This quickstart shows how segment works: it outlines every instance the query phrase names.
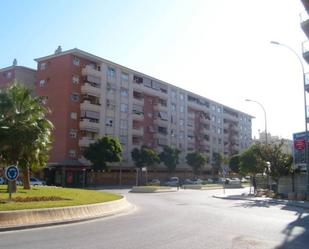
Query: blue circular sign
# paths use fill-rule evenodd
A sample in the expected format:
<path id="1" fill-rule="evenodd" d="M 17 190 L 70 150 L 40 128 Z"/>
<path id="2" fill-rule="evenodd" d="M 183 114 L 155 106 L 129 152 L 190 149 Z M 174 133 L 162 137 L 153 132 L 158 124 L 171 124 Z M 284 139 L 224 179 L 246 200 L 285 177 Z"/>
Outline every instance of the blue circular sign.
<path id="1" fill-rule="evenodd" d="M 12 181 L 16 180 L 17 179 L 19 175 L 19 171 L 17 166 L 11 165 L 13 166 L 9 166 L 5 168 L 5 175 L 7 179 L 7 180 Z"/>

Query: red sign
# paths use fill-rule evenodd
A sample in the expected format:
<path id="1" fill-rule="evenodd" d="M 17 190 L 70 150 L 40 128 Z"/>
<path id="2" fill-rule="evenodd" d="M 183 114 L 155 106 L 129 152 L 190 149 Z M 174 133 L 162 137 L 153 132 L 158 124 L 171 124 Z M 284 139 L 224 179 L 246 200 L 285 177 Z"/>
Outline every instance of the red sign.
<path id="1" fill-rule="evenodd" d="M 295 140 L 294 143 L 294 148 L 298 150 L 304 150 L 305 148 L 305 140 L 303 139 L 301 140 Z"/>

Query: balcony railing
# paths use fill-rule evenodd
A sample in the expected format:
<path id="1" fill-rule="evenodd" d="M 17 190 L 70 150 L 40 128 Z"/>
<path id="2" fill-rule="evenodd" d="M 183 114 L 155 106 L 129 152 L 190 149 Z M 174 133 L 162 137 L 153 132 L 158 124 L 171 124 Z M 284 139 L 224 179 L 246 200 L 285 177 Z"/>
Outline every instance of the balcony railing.
<path id="1" fill-rule="evenodd" d="M 99 97 L 101 93 L 100 85 L 97 85 L 86 82 L 88 83 L 83 84 L 81 88 L 81 93 L 86 94 L 87 94 Z"/>

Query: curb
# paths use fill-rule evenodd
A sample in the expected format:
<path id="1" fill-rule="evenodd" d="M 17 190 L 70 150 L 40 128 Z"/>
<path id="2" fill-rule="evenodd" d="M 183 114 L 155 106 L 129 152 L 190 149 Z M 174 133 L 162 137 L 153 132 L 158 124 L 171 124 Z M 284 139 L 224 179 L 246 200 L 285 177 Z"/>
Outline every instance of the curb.
<path id="1" fill-rule="evenodd" d="M 133 193 L 160 193 L 173 192 L 177 192 L 178 190 L 174 188 L 159 188 L 143 187 L 134 187 L 128 192 Z"/>
<path id="2" fill-rule="evenodd" d="M 115 215 L 123 212 L 128 211 L 133 208 L 133 205 L 127 201 L 125 197 L 119 199 L 119 200 L 101 203 L 86 205 L 66 207 L 49 208 L 39 209 L 22 210 L 12 211 L 6 211 L 0 212 L 0 231 L 6 231 L 26 229 L 29 228 L 42 227 L 54 225 L 74 223 L 84 221 Z"/>

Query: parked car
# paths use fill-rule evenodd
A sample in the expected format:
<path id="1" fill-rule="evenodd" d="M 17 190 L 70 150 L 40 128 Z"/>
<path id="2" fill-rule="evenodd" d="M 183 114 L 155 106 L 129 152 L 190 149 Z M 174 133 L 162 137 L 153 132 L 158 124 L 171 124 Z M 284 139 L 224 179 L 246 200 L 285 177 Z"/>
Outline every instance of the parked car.
<path id="1" fill-rule="evenodd" d="M 178 177 L 170 177 L 170 178 L 165 184 L 169 186 L 179 186 L 180 185 L 180 181 Z"/>
<path id="2" fill-rule="evenodd" d="M 214 183 L 213 179 L 209 178 L 205 180 L 207 181 L 205 182 L 210 183 Z"/>
<path id="3" fill-rule="evenodd" d="M 227 178 L 226 180 L 227 182 L 225 183 L 230 184 L 240 184 L 240 182 L 241 184 L 240 179 L 236 178 Z"/>
<path id="4" fill-rule="evenodd" d="M 42 186 L 43 185 L 43 181 L 40 180 L 34 177 L 30 177 L 30 185 L 38 186 Z"/>
<path id="5" fill-rule="evenodd" d="M 160 180 L 158 179 L 152 179 L 149 183 L 150 185 L 154 184 L 152 185 L 160 185 Z"/>
<path id="6" fill-rule="evenodd" d="M 16 181 L 16 185 L 21 186 L 23 185 L 23 183 L 21 179 L 17 179 Z"/>
<path id="7" fill-rule="evenodd" d="M 193 184 L 195 184 L 199 185 L 203 183 L 203 180 L 202 180 L 198 178 L 199 179 L 194 179 L 193 182 Z"/>
<path id="8" fill-rule="evenodd" d="M 194 184 L 192 180 L 188 178 L 184 180 L 183 183 L 186 184 L 191 185 L 189 184 Z"/>
<path id="9" fill-rule="evenodd" d="M 6 184 L 5 183 L 5 181 L 3 177 L 0 177 L 0 185 Z"/>

